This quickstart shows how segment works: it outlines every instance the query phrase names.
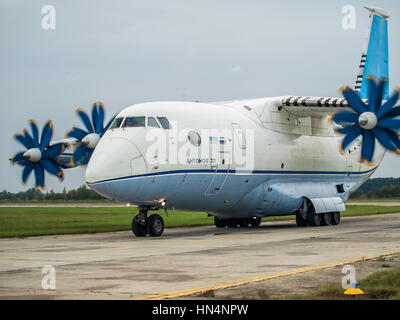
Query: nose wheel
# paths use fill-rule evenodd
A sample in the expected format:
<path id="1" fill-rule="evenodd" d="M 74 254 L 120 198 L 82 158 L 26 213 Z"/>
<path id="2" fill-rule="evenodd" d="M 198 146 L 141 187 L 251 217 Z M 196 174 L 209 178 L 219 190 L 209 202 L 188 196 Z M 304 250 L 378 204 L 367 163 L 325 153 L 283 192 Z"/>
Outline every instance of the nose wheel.
<path id="1" fill-rule="evenodd" d="M 148 208 L 140 208 L 139 213 L 133 218 L 132 223 L 132 230 L 133 234 L 137 237 L 145 237 L 148 233 L 152 237 L 156 237 L 161 236 L 164 230 L 164 222 L 162 217 L 158 214 L 154 214 L 147 216 Z"/>

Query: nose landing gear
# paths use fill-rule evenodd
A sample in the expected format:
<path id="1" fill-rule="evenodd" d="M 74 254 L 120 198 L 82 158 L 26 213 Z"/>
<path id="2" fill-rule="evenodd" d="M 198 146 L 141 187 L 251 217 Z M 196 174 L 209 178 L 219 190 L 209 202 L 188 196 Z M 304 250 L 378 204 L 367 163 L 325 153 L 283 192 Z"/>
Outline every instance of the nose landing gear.
<path id="1" fill-rule="evenodd" d="M 164 230 L 164 222 L 162 217 L 158 214 L 153 214 L 148 217 L 148 211 L 151 209 L 147 207 L 139 207 L 139 213 L 133 218 L 132 223 L 132 231 L 135 236 L 140 237 L 144 237 L 148 234 L 153 237 L 161 236 Z"/>

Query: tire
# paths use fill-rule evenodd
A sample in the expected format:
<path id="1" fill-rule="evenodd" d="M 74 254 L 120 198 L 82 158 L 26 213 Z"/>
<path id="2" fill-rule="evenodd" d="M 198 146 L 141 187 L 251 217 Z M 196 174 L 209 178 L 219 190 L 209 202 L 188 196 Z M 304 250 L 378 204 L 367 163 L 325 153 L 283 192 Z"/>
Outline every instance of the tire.
<path id="1" fill-rule="evenodd" d="M 226 227 L 227 223 L 226 219 L 221 219 L 215 216 L 214 217 L 214 223 L 217 228 L 224 228 Z"/>
<path id="2" fill-rule="evenodd" d="M 230 228 L 237 228 L 239 224 L 239 219 L 233 218 L 229 219 L 227 219 L 226 222 L 227 227 Z"/>
<path id="3" fill-rule="evenodd" d="M 147 231 L 150 236 L 155 237 L 161 236 L 164 230 L 164 222 L 161 216 L 157 214 L 153 214 L 148 218 L 147 225 Z"/>
<path id="4" fill-rule="evenodd" d="M 296 220 L 297 226 L 302 227 L 307 226 L 308 222 L 306 218 L 305 220 L 302 215 L 299 213 L 297 213 L 296 216 Z"/>
<path id="5" fill-rule="evenodd" d="M 248 228 L 250 223 L 250 219 L 246 218 L 242 218 L 244 219 L 240 219 L 239 225 L 241 226 L 239 227 Z"/>
<path id="6" fill-rule="evenodd" d="M 144 225 L 139 222 L 139 215 L 137 215 L 133 218 L 132 223 L 132 230 L 133 234 L 137 237 L 145 237 L 147 234 L 148 233 L 146 228 L 147 222 L 146 225 Z"/>
<path id="7" fill-rule="evenodd" d="M 334 225 L 338 225 L 340 222 L 340 212 L 334 212 L 332 213 L 331 214 L 331 224 Z"/>
<path id="8" fill-rule="evenodd" d="M 332 217 L 331 213 L 323 213 L 321 219 L 321 225 L 326 226 L 331 224 Z"/>
<path id="9" fill-rule="evenodd" d="M 250 223 L 252 227 L 257 227 L 259 226 L 261 222 L 261 218 L 259 217 L 254 217 L 250 219 Z"/>
<path id="10" fill-rule="evenodd" d="M 307 215 L 308 225 L 313 226 L 320 226 L 321 224 L 321 214 L 319 214 L 315 213 L 315 210 L 313 206 L 311 206 L 309 210 Z"/>

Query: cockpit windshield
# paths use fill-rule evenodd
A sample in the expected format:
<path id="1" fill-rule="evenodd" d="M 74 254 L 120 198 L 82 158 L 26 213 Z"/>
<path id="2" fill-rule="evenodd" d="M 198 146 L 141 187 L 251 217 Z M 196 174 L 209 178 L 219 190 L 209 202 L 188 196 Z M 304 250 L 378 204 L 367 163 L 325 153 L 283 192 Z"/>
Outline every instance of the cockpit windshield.
<path id="1" fill-rule="evenodd" d="M 111 125 L 110 128 L 111 129 L 119 128 L 124 118 L 122 117 L 118 117 L 120 118 L 116 118 Z"/>
<path id="2" fill-rule="evenodd" d="M 157 117 L 157 118 L 161 125 L 164 129 L 171 129 L 171 126 L 167 118 L 165 117 Z"/>
<path id="3" fill-rule="evenodd" d="M 145 127 L 145 117 L 143 116 L 141 117 L 126 117 L 124 123 L 123 122 L 123 127 Z"/>
<path id="4" fill-rule="evenodd" d="M 146 127 L 146 117 L 144 116 L 136 116 L 132 117 L 121 117 L 115 118 L 110 127 L 110 129 L 122 128 L 135 127 Z M 147 127 L 153 127 L 160 128 L 160 124 L 163 129 L 170 129 L 172 128 L 167 118 L 165 117 L 147 117 Z"/>

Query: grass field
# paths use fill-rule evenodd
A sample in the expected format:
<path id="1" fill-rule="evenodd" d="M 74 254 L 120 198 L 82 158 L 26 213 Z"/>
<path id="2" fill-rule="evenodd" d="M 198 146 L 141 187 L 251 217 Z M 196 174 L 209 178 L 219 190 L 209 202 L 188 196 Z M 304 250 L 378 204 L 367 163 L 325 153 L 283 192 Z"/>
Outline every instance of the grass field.
<path id="1" fill-rule="evenodd" d="M 62 234 L 83 233 L 106 232 L 130 230 L 133 216 L 137 214 L 137 208 L 131 207 L 109 207 L 101 208 L 63 207 L 65 208 L 55 207 L 49 208 L 45 207 L 35 208 L 36 207 L 24 208 L 17 207 L 9 208 L 0 208 L 0 238 Z M 166 227 L 176 227 L 210 225 L 213 225 L 213 217 L 208 217 L 206 213 L 202 212 L 193 212 L 175 211 L 169 210 L 169 217 L 166 217 L 163 211 L 157 212 L 163 216 Z M 400 212 L 400 206 L 351 205 L 349 205 L 346 212 L 342 212 L 342 216 L 354 216 Z M 283 217 L 276 217 L 264 218 L 263 221 L 293 220 L 295 216 L 287 216 Z"/>

